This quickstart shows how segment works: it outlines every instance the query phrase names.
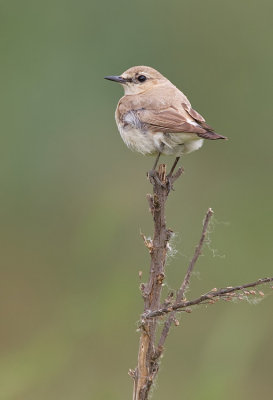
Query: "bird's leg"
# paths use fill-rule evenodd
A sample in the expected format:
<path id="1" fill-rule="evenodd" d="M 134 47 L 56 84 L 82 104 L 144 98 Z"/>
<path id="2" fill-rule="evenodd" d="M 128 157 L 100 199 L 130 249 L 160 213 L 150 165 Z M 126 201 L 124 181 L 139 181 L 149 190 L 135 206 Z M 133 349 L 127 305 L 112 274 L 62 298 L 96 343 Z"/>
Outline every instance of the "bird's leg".
<path id="1" fill-rule="evenodd" d="M 157 156 L 152 170 L 147 173 L 149 174 L 147 174 L 149 179 L 150 179 L 151 183 L 154 183 L 151 180 L 155 180 L 159 185 L 163 186 L 162 182 L 160 180 L 156 171 L 156 169 L 161 153 L 160 151 Z"/>
<path id="2" fill-rule="evenodd" d="M 181 157 L 176 157 L 175 161 L 170 171 L 167 176 L 169 178 L 171 177 L 179 160 L 180 158 Z"/>
<path id="3" fill-rule="evenodd" d="M 172 180 L 172 176 L 178 162 L 180 158 L 181 157 L 176 157 L 175 161 L 174 162 L 173 166 L 172 166 L 170 171 L 166 177 L 167 179 L 167 185 L 168 191 L 169 193 L 172 188 L 174 191 L 172 184 L 173 183 Z"/>
<path id="4" fill-rule="evenodd" d="M 161 153 L 162 152 L 159 152 L 156 158 L 153 168 L 153 170 L 155 170 L 157 166 Z"/>

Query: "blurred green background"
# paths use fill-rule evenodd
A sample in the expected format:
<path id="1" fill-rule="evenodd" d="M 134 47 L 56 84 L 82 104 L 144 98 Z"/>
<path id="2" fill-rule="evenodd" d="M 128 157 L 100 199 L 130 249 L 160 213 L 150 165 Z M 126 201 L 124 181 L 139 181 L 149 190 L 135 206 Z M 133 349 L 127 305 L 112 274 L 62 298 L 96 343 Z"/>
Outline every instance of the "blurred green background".
<path id="1" fill-rule="evenodd" d="M 152 224 L 145 196 L 151 189 L 145 175 L 154 160 L 129 151 L 120 139 L 114 120 L 114 110 L 123 90 L 118 85 L 103 80 L 104 75 L 119 74 L 133 65 L 148 65 L 157 68 L 188 95 L 193 105 L 218 132 L 229 137 L 229 142 L 206 142 L 202 149 L 182 159 L 185 172 L 168 201 L 168 225 L 177 233 L 173 244 L 178 253 L 167 264 L 167 288 L 178 288 L 200 234 L 202 219 L 209 206 L 216 212 L 209 234 L 211 240 L 197 266 L 188 297 L 193 297 L 212 288 L 243 283 L 272 275 L 272 76 L 273 64 L 272 41 L 272 0 L 232 0 L 154 1 L 107 1 L 68 0 L 28 1 L 2 0 L 0 4 L 1 82 L 1 284 L 1 327 L 0 400 L 68 400 L 106 399 L 117 400 L 131 398 L 132 383 L 126 372 L 136 365 L 138 343 L 137 322 L 143 306 L 139 290 L 138 270 L 143 270 L 145 280 L 149 263 L 149 256 L 139 235 L 140 230 L 147 235 L 152 234 Z M 265 287 L 266 297 L 257 305 L 224 303 L 198 309 L 180 319 L 180 327 L 171 331 L 153 399 L 221 400 L 268 398 L 272 396 L 273 340 L 272 293 Z M 170 164 L 173 159 L 162 158 Z"/>

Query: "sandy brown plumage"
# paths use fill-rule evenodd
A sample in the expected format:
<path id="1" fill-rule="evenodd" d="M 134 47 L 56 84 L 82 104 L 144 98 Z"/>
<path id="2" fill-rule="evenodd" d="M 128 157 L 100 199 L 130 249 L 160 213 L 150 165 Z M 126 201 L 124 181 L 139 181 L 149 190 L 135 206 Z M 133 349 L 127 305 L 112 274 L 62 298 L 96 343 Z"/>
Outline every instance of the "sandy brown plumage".
<path id="1" fill-rule="evenodd" d="M 157 71 L 152 68 L 143 66 L 139 66 L 131 68 L 118 77 L 105 77 L 108 79 L 119 81 L 123 86 L 126 94 L 120 99 L 116 111 L 116 121 L 121 135 L 127 146 L 144 154 L 151 154 L 159 152 L 165 154 L 173 154 L 179 157 L 182 154 L 191 152 L 201 147 L 204 139 L 217 140 L 227 138 L 218 134 L 206 123 L 204 118 L 196 111 L 192 107 L 187 97 L 166 78 Z"/>

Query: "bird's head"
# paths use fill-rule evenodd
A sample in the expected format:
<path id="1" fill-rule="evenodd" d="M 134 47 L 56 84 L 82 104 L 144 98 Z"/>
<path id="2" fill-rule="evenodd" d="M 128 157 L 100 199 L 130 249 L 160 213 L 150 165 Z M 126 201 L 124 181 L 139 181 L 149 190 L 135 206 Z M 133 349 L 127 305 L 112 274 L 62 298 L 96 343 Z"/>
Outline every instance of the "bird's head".
<path id="1" fill-rule="evenodd" d="M 142 93 L 154 87 L 154 86 L 169 81 L 165 77 L 156 70 L 150 67 L 144 66 L 136 66 L 132 67 L 124 72 L 119 76 L 106 76 L 105 79 L 111 80 L 120 83 L 124 88 L 125 95 L 133 95 Z"/>

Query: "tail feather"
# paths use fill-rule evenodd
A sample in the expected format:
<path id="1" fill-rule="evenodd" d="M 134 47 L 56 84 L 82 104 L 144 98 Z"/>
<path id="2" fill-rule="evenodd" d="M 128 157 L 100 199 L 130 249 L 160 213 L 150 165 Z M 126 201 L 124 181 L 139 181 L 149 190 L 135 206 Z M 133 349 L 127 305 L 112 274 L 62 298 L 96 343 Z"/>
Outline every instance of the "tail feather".
<path id="1" fill-rule="evenodd" d="M 205 132 L 201 133 L 198 133 L 198 136 L 201 137 L 205 139 L 213 140 L 222 139 L 227 140 L 228 138 L 224 136 L 218 134 L 214 132 L 213 128 L 210 126 L 204 121 L 198 121 L 198 124 L 203 128 Z"/>
<path id="2" fill-rule="evenodd" d="M 212 131 L 207 131 L 203 133 L 198 133 L 198 136 L 205 139 L 214 140 L 221 139 L 228 140 L 228 138 L 224 136 L 218 134 Z"/>

